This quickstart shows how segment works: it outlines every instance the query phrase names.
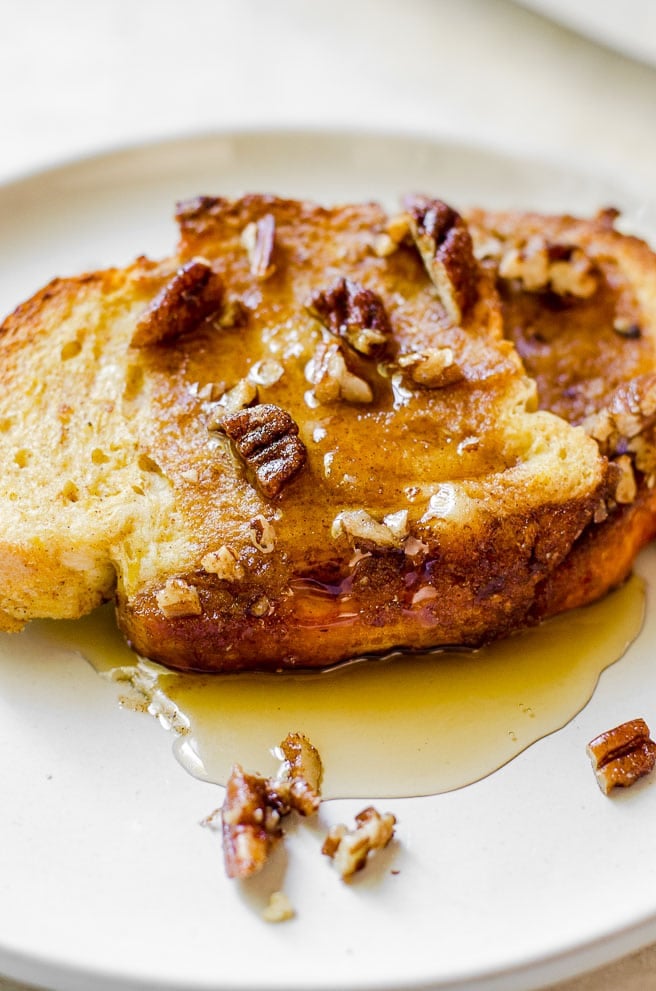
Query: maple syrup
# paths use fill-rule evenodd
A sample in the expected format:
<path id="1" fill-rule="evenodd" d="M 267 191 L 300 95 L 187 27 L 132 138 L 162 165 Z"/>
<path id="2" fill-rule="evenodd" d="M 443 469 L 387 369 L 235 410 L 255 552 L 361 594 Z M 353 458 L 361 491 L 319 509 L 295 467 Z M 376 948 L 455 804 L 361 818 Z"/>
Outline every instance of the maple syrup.
<path id="1" fill-rule="evenodd" d="M 304 733 L 320 751 L 324 766 L 323 797 L 411 797 L 444 792 L 472 783 L 504 765 L 531 744 L 567 724 L 590 699 L 602 671 L 620 658 L 642 627 L 645 597 L 643 581 L 635 576 L 599 603 L 550 619 L 541 625 L 476 651 L 449 651 L 415 654 L 406 653 L 353 662 L 327 672 L 311 673 L 206 675 L 174 673 L 135 656 L 122 641 L 109 606 L 75 623 L 49 623 L 49 634 L 84 655 L 97 670 L 112 681 L 122 704 L 150 712 L 175 734 L 174 751 L 181 764 L 198 778 L 224 784 L 234 761 L 263 773 L 273 773 L 279 765 L 272 752 L 289 731 Z"/>

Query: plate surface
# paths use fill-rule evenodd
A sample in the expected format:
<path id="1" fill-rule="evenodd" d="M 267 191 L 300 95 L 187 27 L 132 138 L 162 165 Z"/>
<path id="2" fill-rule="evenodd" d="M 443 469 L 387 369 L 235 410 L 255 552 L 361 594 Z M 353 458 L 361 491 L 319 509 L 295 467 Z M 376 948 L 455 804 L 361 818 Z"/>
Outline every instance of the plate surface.
<path id="1" fill-rule="evenodd" d="M 342 885 L 319 852 L 324 827 L 358 813 L 367 800 L 326 802 L 319 826 L 292 831 L 288 852 L 274 865 L 298 914 L 294 921 L 276 927 L 261 922 L 257 888 L 248 894 L 224 878 L 218 836 L 197 823 L 222 801 L 222 790 L 192 778 L 172 759 L 170 739 L 154 721 L 117 707 L 115 693 L 82 658 L 66 652 L 38 631 L 1 640 L 0 649 L 0 763 L 3 788 L 0 855 L 0 972 L 61 991 L 126 991 L 132 989 L 271 991 L 451 988 L 491 991 L 533 988 L 591 967 L 656 939 L 656 864 L 653 855 L 656 785 L 648 780 L 611 801 L 600 796 L 584 752 L 586 742 L 601 730 L 638 715 L 655 718 L 656 674 L 652 659 L 656 622 L 649 610 L 643 632 L 622 660 L 604 673 L 592 700 L 574 720 L 481 782 L 443 796 L 385 802 L 398 818 L 398 842 L 351 886 Z M 479 204 L 587 212 L 612 203 L 626 210 L 626 227 L 654 236 L 656 225 L 649 201 L 597 178 L 470 148 L 404 136 L 260 133 L 198 138 L 121 151 L 51 169 L 0 188 L 0 310 L 5 313 L 53 276 L 169 252 L 174 244 L 173 203 L 190 195 L 267 191 L 331 201 L 374 197 L 393 205 L 404 191 L 429 190 L 457 205 Z M 637 566 L 651 588 L 656 587 L 656 554 L 649 549 Z"/>
<path id="2" fill-rule="evenodd" d="M 613 0 L 577 0 L 576 4 L 568 0 L 517 0 L 523 5 L 591 39 L 631 57 L 640 59 L 652 65 L 656 64 L 656 10 L 651 0 L 625 0 L 620 5 Z"/>

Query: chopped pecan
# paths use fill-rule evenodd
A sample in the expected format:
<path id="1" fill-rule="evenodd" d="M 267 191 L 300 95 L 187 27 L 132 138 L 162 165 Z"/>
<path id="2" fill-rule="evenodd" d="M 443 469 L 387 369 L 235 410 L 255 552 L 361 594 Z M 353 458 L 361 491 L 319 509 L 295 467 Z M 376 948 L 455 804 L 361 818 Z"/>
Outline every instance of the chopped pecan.
<path id="1" fill-rule="evenodd" d="M 218 329 L 224 330 L 244 327 L 249 320 L 250 310 L 239 298 L 231 298 L 224 301 L 220 311 L 214 320 L 214 326 Z"/>
<path id="2" fill-rule="evenodd" d="M 202 567 L 207 573 L 216 575 L 220 580 L 232 582 L 242 580 L 245 575 L 245 570 L 243 566 L 239 561 L 233 549 L 223 544 L 218 550 L 209 552 L 203 556 L 201 563 Z"/>
<path id="3" fill-rule="evenodd" d="M 587 432 L 597 441 L 603 454 L 610 456 L 625 453 L 631 450 L 638 436 L 650 430 L 656 425 L 656 373 L 647 373 L 622 384 L 609 397 L 606 408 L 586 418 L 582 423 Z"/>
<path id="4" fill-rule="evenodd" d="M 601 734 L 591 741 L 586 748 L 594 769 L 597 780 L 602 791 L 607 794 L 616 786 L 627 787 L 632 785 L 641 777 L 651 773 L 656 765 L 656 744 L 650 738 L 649 728 L 643 719 L 639 718 L 627 722 Z"/>
<path id="5" fill-rule="evenodd" d="M 402 510 L 384 517 L 383 523 L 376 521 L 365 509 L 345 511 L 338 514 L 333 521 L 331 529 L 331 536 L 336 539 L 343 533 L 350 537 L 354 544 L 360 548 L 371 549 L 381 548 L 386 549 L 399 548 L 407 535 L 407 510 Z"/>
<path id="6" fill-rule="evenodd" d="M 268 779 L 260 775 L 247 773 L 237 763 L 232 769 L 227 785 L 222 811 L 222 826 L 224 861 L 228 877 L 242 879 L 249 877 L 262 869 L 274 845 L 282 836 L 280 825 L 281 813 L 272 805 Z"/>
<path id="7" fill-rule="evenodd" d="M 170 619 L 200 615 L 202 610 L 198 592 L 196 588 L 180 578 L 170 578 L 156 595 L 157 605 L 166 618 Z"/>
<path id="8" fill-rule="evenodd" d="M 504 279 L 519 279 L 527 292 L 537 292 L 549 289 L 557 295 L 587 298 L 597 290 L 597 280 L 594 274 L 594 265 L 581 249 L 574 245 L 560 244 L 549 244 L 542 236 L 534 236 L 525 245 L 511 249 L 502 256 L 499 267 L 499 275 Z"/>
<path id="9" fill-rule="evenodd" d="M 273 273 L 274 269 L 272 262 L 275 234 L 275 220 L 272 214 L 265 214 L 262 218 L 247 225 L 242 232 L 241 241 L 248 254 L 251 274 L 258 279 L 265 279 Z"/>
<path id="10" fill-rule="evenodd" d="M 419 352 L 414 352 L 402 355 L 398 359 L 399 366 L 407 370 L 410 378 L 417 384 L 427 388 L 441 388 L 462 380 L 464 376 L 460 366 L 455 362 L 452 349 L 447 347 L 429 348 Z"/>
<path id="11" fill-rule="evenodd" d="M 238 411 L 223 418 L 219 426 L 234 443 L 237 451 L 247 465 L 253 469 L 258 485 L 265 496 L 272 498 L 302 469 L 306 461 L 306 448 L 298 436 L 298 426 L 288 412 L 273 404 L 261 404 Z"/>
<path id="12" fill-rule="evenodd" d="M 323 771 L 321 759 L 317 750 L 304 735 L 290 732 L 280 745 L 279 754 L 283 762 L 279 773 L 272 782 L 272 786 L 284 805 L 299 812 L 306 817 L 317 812 L 320 804 L 320 788 Z"/>
<path id="13" fill-rule="evenodd" d="M 474 254 L 472 238 L 464 220 L 456 211 L 439 200 L 421 196 L 407 197 L 404 203 L 410 218 L 410 230 L 429 275 L 449 316 L 454 323 L 459 324 L 468 307 L 473 304 L 476 294 L 477 263 Z"/>
<path id="14" fill-rule="evenodd" d="M 321 342 L 317 347 L 307 369 L 308 380 L 314 385 L 314 397 L 320 403 L 329 403 L 341 400 L 348 402 L 365 404 L 373 402 L 373 393 L 367 381 L 349 370 L 342 346 L 337 342 Z"/>
<path id="15" fill-rule="evenodd" d="M 342 277 L 325 290 L 315 292 L 308 305 L 309 312 L 318 319 L 334 335 L 345 339 L 353 349 L 368 357 L 379 357 L 384 352 L 391 329 L 384 303 L 378 294 L 347 278 Z"/>
<path id="16" fill-rule="evenodd" d="M 261 514 L 250 520 L 248 531 L 249 533 L 249 539 L 255 548 L 265 554 L 272 553 L 275 547 L 276 536 L 274 525 Z"/>
<path id="17" fill-rule="evenodd" d="M 183 265 L 150 304 L 138 320 L 130 345 L 137 348 L 169 342 L 191 331 L 220 308 L 223 295 L 223 283 L 207 261 L 195 259 Z"/>
<path id="18" fill-rule="evenodd" d="M 282 837 L 281 818 L 294 810 L 307 817 L 317 812 L 320 802 L 319 786 L 322 771 L 320 756 L 306 737 L 293 732 L 283 740 L 279 749 L 283 761 L 279 775 L 271 778 L 256 774 L 247 774 L 238 763 L 233 768 L 227 784 L 222 813 L 222 825 L 224 858 L 227 875 L 232 878 L 246 878 L 261 870 L 274 844 Z"/>
<path id="19" fill-rule="evenodd" d="M 626 317 L 617 316 L 613 323 L 613 330 L 621 337 L 631 340 L 639 340 L 642 336 L 642 329 L 638 323 Z"/>
<path id="20" fill-rule="evenodd" d="M 619 477 L 615 488 L 614 497 L 619 504 L 629 504 L 635 501 L 637 493 L 637 485 L 631 459 L 629 455 L 625 454 L 614 459 L 614 463 L 619 471 Z"/>
<path id="21" fill-rule="evenodd" d="M 256 403 L 258 399 L 258 386 L 245 377 L 223 394 L 209 416 L 207 426 L 209 430 L 221 430 L 225 418 Z"/>
<path id="22" fill-rule="evenodd" d="M 371 852 L 386 847 L 393 837 L 396 818 L 390 813 L 381 814 L 371 805 L 355 816 L 356 827 L 352 831 L 342 824 L 332 827 L 327 835 L 321 851 L 332 859 L 342 879 L 347 879 L 364 867 Z"/>
<path id="23" fill-rule="evenodd" d="M 294 917 L 295 913 L 293 906 L 284 892 L 280 891 L 274 891 L 270 896 L 268 903 L 262 913 L 262 917 L 266 922 L 275 923 L 286 921 Z"/>

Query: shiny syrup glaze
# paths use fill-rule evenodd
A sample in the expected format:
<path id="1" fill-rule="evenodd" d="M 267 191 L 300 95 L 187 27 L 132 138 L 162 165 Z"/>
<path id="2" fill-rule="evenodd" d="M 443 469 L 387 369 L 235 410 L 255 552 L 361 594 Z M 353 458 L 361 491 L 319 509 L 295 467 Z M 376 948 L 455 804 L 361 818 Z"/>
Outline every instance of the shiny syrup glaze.
<path id="1" fill-rule="evenodd" d="M 640 630 L 644 613 L 644 586 L 635 576 L 620 589 L 594 605 L 554 618 L 537 627 L 479 650 L 396 655 L 359 661 L 322 673 L 217 675 L 177 674 L 137 658 L 122 641 L 108 607 L 79 622 L 52 624 L 53 635 L 84 655 L 97 670 L 113 681 L 120 703 L 152 714 L 174 732 L 174 754 L 188 771 L 201 779 L 224 783 L 234 762 L 268 774 L 278 767 L 272 751 L 290 730 L 304 733 L 318 748 L 324 761 L 324 797 L 410 797 L 445 792 L 476 781 L 504 765 L 532 743 L 565 725 L 589 701 L 602 671 L 620 658 Z"/>

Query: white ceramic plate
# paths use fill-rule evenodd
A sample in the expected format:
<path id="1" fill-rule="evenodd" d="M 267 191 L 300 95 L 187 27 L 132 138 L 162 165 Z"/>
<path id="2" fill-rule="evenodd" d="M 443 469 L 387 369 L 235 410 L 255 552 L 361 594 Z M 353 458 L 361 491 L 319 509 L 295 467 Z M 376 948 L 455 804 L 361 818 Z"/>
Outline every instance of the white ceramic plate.
<path id="1" fill-rule="evenodd" d="M 261 922 L 258 902 L 224 878 L 217 836 L 197 824 L 221 799 L 221 790 L 192 778 L 171 757 L 171 741 L 155 721 L 118 708 L 115 693 L 81 658 L 69 655 L 40 635 L 16 636 L 0 659 L 0 878 L 0 972 L 61 991 L 124 991 L 146 987 L 163 991 L 350 989 L 454 988 L 487 991 L 532 988 L 602 963 L 656 938 L 656 862 L 653 856 L 656 786 L 648 781 L 610 801 L 599 794 L 583 749 L 596 732 L 656 708 L 656 670 L 652 662 L 656 615 L 650 615 L 640 638 L 621 661 L 605 672 L 590 704 L 569 724 L 478 784 L 439 797 L 385 802 L 398 818 L 398 843 L 352 886 L 342 885 L 319 852 L 320 828 L 297 829 L 289 850 L 283 885 L 299 913 L 294 921 L 276 927 Z M 626 208 L 628 225 L 656 231 L 648 201 L 625 193 L 602 178 L 571 175 L 563 169 L 410 137 L 257 133 L 177 141 L 81 160 L 0 188 L 0 309 L 5 312 L 52 276 L 171 250 L 175 235 L 171 214 L 174 201 L 195 194 L 266 190 L 321 199 L 380 198 L 391 203 L 406 190 L 431 190 L 457 204 L 480 203 L 588 211 L 611 202 Z M 321 825 L 352 818 L 364 801 L 326 802 Z M 644 553 L 638 568 L 654 587 L 656 555 Z"/>
<path id="2" fill-rule="evenodd" d="M 595 41 L 603 44 L 624 54 L 656 65 L 656 8 L 651 0 L 623 0 L 622 4 L 613 0 L 565 0 L 517 0 L 523 5 Z"/>

